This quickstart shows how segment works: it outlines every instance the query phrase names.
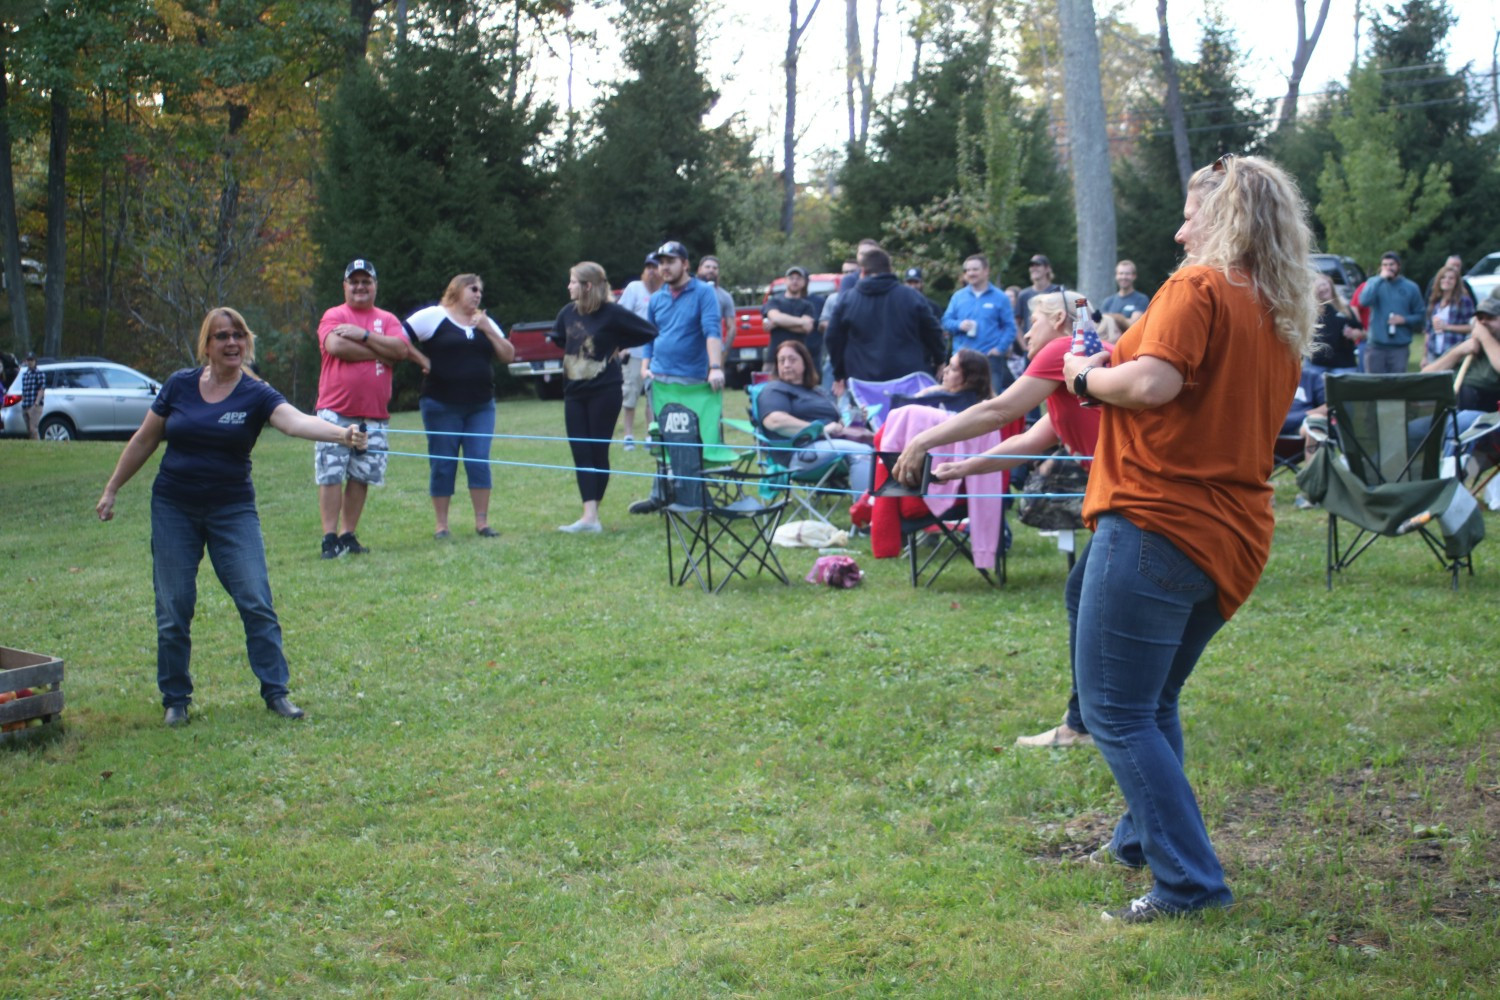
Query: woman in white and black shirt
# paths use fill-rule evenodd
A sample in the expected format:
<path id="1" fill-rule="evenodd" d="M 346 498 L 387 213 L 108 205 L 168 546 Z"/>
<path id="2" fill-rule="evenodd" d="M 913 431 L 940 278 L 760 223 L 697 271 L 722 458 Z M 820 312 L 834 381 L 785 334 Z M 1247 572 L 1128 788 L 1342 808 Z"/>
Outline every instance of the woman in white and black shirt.
<path id="1" fill-rule="evenodd" d="M 455 488 L 458 455 L 463 454 L 466 479 L 475 515 L 475 530 L 482 537 L 496 537 L 499 533 L 489 525 L 488 510 L 491 488 L 489 449 L 496 422 L 492 363 L 497 359 L 506 365 L 514 359 L 514 347 L 481 307 L 483 283 L 477 274 L 460 274 L 451 280 L 439 304 L 416 311 L 405 322 L 431 362 L 431 370 L 425 377 L 419 404 L 428 439 L 430 462 L 429 490 L 435 511 L 436 539 L 449 538 L 449 507 Z"/>

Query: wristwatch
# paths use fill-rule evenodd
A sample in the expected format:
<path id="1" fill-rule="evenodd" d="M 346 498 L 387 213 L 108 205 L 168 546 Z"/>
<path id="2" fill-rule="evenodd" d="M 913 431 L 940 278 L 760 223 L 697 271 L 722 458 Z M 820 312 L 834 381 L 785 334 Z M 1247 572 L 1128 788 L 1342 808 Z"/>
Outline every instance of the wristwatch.
<path id="1" fill-rule="evenodd" d="M 1084 398 L 1091 398 L 1087 388 L 1087 377 L 1090 372 L 1094 370 L 1098 366 L 1092 365 L 1087 365 L 1074 377 L 1073 384 L 1073 389 L 1075 397 Z"/>

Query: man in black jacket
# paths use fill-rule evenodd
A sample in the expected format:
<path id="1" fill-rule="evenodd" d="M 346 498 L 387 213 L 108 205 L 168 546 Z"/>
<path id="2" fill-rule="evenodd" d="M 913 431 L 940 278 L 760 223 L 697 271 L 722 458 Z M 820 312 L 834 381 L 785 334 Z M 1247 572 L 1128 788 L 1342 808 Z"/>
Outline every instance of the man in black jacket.
<path id="1" fill-rule="evenodd" d="M 879 381 L 897 378 L 919 370 L 930 373 L 945 360 L 942 329 L 923 294 L 905 285 L 892 273 L 890 256 L 881 247 L 865 247 L 859 254 L 861 278 L 852 290 L 841 294 L 838 307 L 829 325 L 824 343 L 832 359 L 835 394 L 843 395 L 845 378 Z"/>

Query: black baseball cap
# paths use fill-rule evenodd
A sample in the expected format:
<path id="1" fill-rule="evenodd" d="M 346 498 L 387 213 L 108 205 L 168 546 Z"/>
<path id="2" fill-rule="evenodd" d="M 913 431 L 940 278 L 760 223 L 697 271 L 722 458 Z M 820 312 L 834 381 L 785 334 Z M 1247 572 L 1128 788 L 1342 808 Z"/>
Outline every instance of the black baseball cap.
<path id="1" fill-rule="evenodd" d="M 647 254 L 643 263 L 647 266 L 658 266 L 660 262 L 658 255 L 654 252 Z"/>
<path id="2" fill-rule="evenodd" d="M 361 271 L 367 273 L 372 280 L 377 280 L 377 274 L 374 265 L 367 260 L 362 258 L 356 258 L 347 265 L 344 275 L 346 280 L 354 274 Z"/>
<path id="3" fill-rule="evenodd" d="M 785 276 L 789 276 L 795 273 L 801 275 L 805 279 L 809 277 L 808 271 L 802 266 L 795 265 L 788 268 L 785 273 Z"/>
<path id="4" fill-rule="evenodd" d="M 917 267 L 913 267 L 906 270 L 905 275 L 906 282 L 915 281 L 922 281 L 924 278 L 921 268 Z"/>
<path id="5" fill-rule="evenodd" d="M 659 246 L 655 252 L 656 258 L 671 257 L 686 260 L 691 259 L 688 250 L 680 241 L 670 240 Z"/>
<path id="6" fill-rule="evenodd" d="M 1032 255 L 1029 261 L 1029 266 L 1041 265 L 1042 266 L 1051 267 L 1050 261 L 1048 257 L 1042 254 Z"/>

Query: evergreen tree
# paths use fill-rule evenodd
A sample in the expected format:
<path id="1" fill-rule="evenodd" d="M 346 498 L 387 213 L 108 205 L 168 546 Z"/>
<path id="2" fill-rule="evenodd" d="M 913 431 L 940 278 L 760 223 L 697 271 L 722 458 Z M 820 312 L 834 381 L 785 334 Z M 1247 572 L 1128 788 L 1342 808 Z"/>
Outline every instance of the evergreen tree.
<path id="1" fill-rule="evenodd" d="M 983 129 L 985 70 L 989 45 L 974 35 L 949 28 L 931 40 L 938 52 L 932 62 L 922 66 L 902 88 L 895 108 L 878 111 L 867 152 L 851 147 L 840 180 L 842 193 L 834 218 L 834 237 L 852 244 L 865 237 L 877 237 L 895 208 L 914 210 L 947 196 L 958 188 L 957 145 L 961 119 Z"/>
<path id="2" fill-rule="evenodd" d="M 1500 150 L 1500 132 L 1474 134 L 1485 113 L 1481 101 L 1467 91 L 1464 80 L 1447 69 L 1447 35 L 1457 22 L 1445 0 L 1407 0 L 1402 5 L 1385 8 L 1385 19 L 1372 22 L 1369 66 L 1379 73 L 1381 105 L 1390 112 L 1393 124 L 1392 143 L 1400 158 L 1400 166 L 1415 176 L 1424 176 L 1432 165 L 1449 167 L 1454 199 L 1426 228 L 1412 235 L 1406 271 L 1424 285 L 1449 254 L 1460 252 L 1468 263 L 1492 249 L 1492 236 L 1500 227 L 1500 173 L 1493 168 Z"/>
<path id="3" fill-rule="evenodd" d="M 1340 148 L 1337 153 L 1328 153 L 1319 183 L 1321 198 L 1316 211 L 1326 227 L 1328 250 L 1373 263 L 1385 250 L 1407 251 L 1414 237 L 1423 232 L 1451 200 L 1447 164 L 1429 163 L 1424 174 L 1402 169 L 1395 137 L 1399 127 L 1396 112 L 1381 108 L 1378 71 L 1368 67 L 1355 73 L 1350 86 L 1350 114 L 1336 119 L 1331 126 Z"/>
<path id="4" fill-rule="evenodd" d="M 617 83 L 597 106 L 592 123 L 595 140 L 584 149 L 565 186 L 576 194 L 575 211 L 581 256 L 601 263 L 614 280 L 638 273 L 643 255 L 668 238 L 683 241 L 695 259 L 714 250 L 715 235 L 724 225 L 723 183 L 727 173 L 750 171 L 749 144 L 727 124 L 708 130 L 702 122 L 719 98 L 700 69 L 697 18 L 702 15 L 697 0 L 649 0 L 627 6 L 614 22 L 625 39 L 624 59 L 631 75 Z"/>
<path id="5" fill-rule="evenodd" d="M 1135 261 L 1142 287 L 1156 287 L 1173 271 L 1182 254 L 1172 238 L 1181 224 L 1182 200 L 1171 136 L 1164 114 L 1150 116 L 1156 127 L 1139 142 L 1134 157 L 1121 161 L 1117 167 L 1116 186 L 1120 256 Z M 1217 15 L 1204 22 L 1197 62 L 1178 64 L 1193 167 L 1205 165 L 1226 152 L 1243 153 L 1255 150 L 1257 123 L 1263 116 L 1250 107 L 1250 93 L 1239 81 L 1240 56 L 1232 32 Z"/>
<path id="6" fill-rule="evenodd" d="M 357 62 L 343 78 L 327 119 L 315 231 L 324 252 L 317 283 L 323 303 L 339 302 L 343 266 L 355 256 L 369 257 L 380 270 L 380 305 L 398 313 L 437 299 L 453 275 L 473 271 L 485 280 L 488 311 L 502 324 L 553 316 L 563 302 L 569 254 L 554 195 L 554 174 L 541 144 L 554 116 L 551 105 L 531 106 L 524 96 L 511 105 L 507 93 L 509 49 L 481 17 L 454 4 L 454 9 L 408 22 L 409 42 L 394 49 L 377 71 Z"/>

